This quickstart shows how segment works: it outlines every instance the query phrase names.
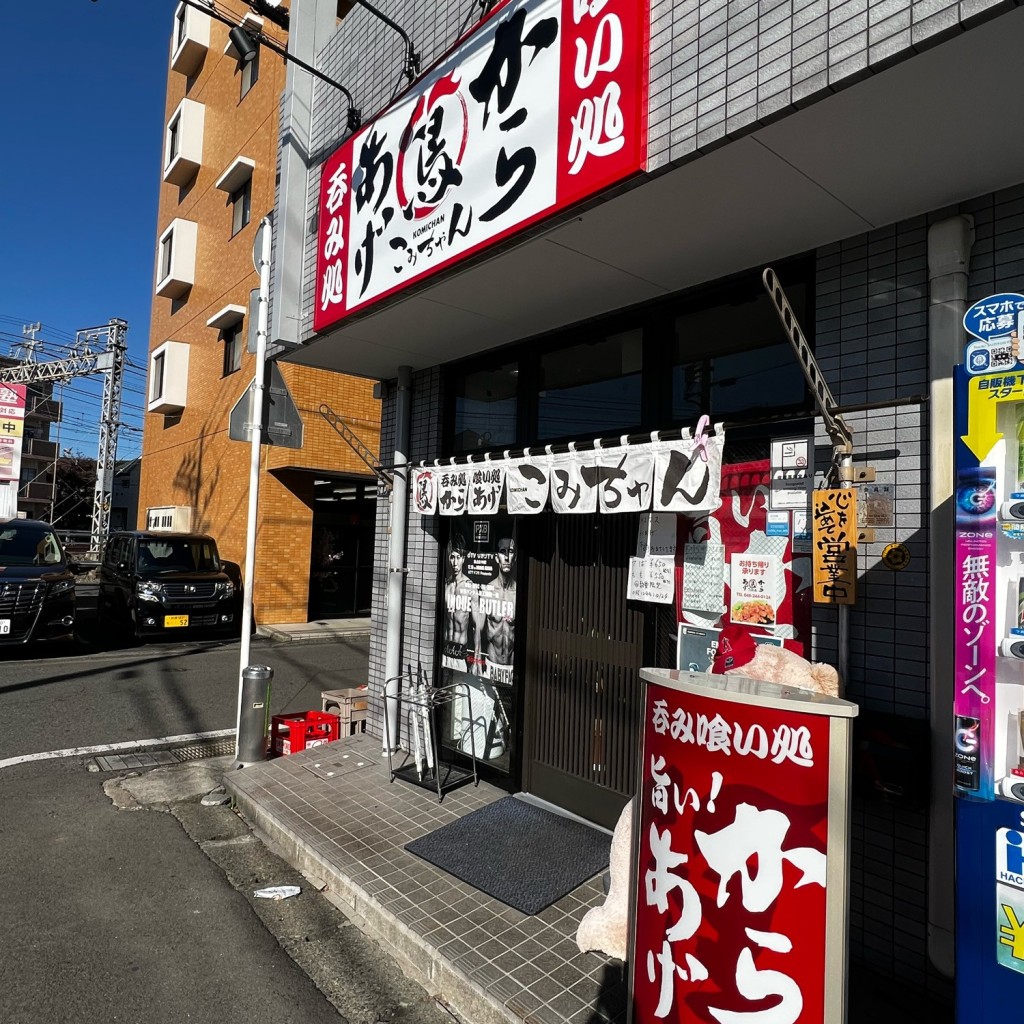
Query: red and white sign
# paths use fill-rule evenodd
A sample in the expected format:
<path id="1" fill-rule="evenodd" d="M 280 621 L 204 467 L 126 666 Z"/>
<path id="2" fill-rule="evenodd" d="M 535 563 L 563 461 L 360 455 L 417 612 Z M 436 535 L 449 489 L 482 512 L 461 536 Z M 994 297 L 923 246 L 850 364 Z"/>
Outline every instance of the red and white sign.
<path id="1" fill-rule="evenodd" d="M 0 482 L 18 481 L 20 477 L 20 467 L 23 441 L 27 386 L 23 384 L 0 384 Z"/>
<path id="2" fill-rule="evenodd" d="M 826 991 L 826 877 L 829 821 L 830 717 L 715 698 L 647 682 L 639 809 L 634 941 L 630 962 L 633 1024 L 688 1021 L 716 1024 L 824 1024 Z"/>
<path id="3" fill-rule="evenodd" d="M 642 170 L 646 159 L 647 60 L 649 27 L 648 0 L 506 0 L 405 96 L 341 146 L 322 166 L 314 329 L 321 332 L 354 311 L 378 301 Z"/>

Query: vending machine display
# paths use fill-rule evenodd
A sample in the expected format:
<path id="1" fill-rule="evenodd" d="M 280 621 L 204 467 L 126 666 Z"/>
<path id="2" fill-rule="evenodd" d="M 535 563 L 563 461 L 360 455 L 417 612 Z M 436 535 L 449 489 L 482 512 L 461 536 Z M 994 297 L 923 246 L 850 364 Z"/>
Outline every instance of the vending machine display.
<path id="1" fill-rule="evenodd" d="M 1024 321 L 1024 295 L 1011 293 L 990 296 L 970 307 L 963 321 L 968 335 L 963 365 L 954 368 L 955 454 L 955 671 L 953 775 L 956 796 L 956 896 L 957 1016 L 960 1021 L 995 1020 L 1024 997 L 1024 366 L 1018 341 Z"/>

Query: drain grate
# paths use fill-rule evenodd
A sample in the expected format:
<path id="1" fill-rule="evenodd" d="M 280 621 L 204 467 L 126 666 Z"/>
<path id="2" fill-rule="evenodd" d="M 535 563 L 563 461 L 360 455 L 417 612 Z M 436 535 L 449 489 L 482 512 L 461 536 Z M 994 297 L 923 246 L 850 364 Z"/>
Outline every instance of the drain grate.
<path id="1" fill-rule="evenodd" d="M 230 736 L 224 738 L 198 741 L 193 743 L 162 750 L 151 750 L 115 755 L 107 755 L 97 756 L 94 761 L 95 767 L 90 769 L 103 772 L 156 767 L 215 757 L 232 755 L 235 750 L 235 738 Z"/>
<path id="2" fill-rule="evenodd" d="M 172 748 L 170 752 L 179 762 L 222 756 L 232 755 L 235 751 L 235 736 L 230 736 L 225 738 L 200 741 L 188 745 Z"/>

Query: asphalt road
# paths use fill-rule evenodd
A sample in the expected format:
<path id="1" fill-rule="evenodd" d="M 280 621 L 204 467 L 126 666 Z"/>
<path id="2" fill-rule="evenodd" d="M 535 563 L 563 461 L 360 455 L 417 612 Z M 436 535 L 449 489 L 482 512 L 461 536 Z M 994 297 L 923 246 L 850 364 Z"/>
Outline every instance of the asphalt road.
<path id="1" fill-rule="evenodd" d="M 70 748 L 232 728 L 235 724 L 239 645 L 172 643 L 110 650 L 5 651 L 0 657 L 0 878 L 4 954 L 0 968 L 0 1020 L 7 1024 L 56 1024 L 90 1022 L 273 1024 L 326 1022 L 436 1024 L 452 1021 L 397 965 L 305 880 L 265 848 L 231 809 L 200 804 L 211 783 L 192 774 L 212 770 L 213 760 L 140 772 L 96 772 L 93 756 L 65 756 L 2 766 L 11 757 Z M 319 709 L 319 690 L 365 682 L 367 641 L 306 645 L 254 642 L 251 659 L 274 667 L 273 711 Z M 302 894 L 279 903 L 254 898 L 257 887 L 298 884 Z M 128 788 L 154 782 L 164 785 L 159 798 L 133 798 Z"/>

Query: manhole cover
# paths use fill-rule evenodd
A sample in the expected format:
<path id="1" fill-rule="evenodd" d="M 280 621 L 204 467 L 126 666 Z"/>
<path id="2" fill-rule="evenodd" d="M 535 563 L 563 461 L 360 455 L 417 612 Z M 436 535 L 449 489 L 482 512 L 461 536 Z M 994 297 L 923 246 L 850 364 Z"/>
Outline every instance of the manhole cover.
<path id="1" fill-rule="evenodd" d="M 321 779 L 328 780 L 340 777 L 369 766 L 374 766 L 379 764 L 378 760 L 360 754 L 348 753 L 332 759 L 303 765 L 305 769 Z"/>

